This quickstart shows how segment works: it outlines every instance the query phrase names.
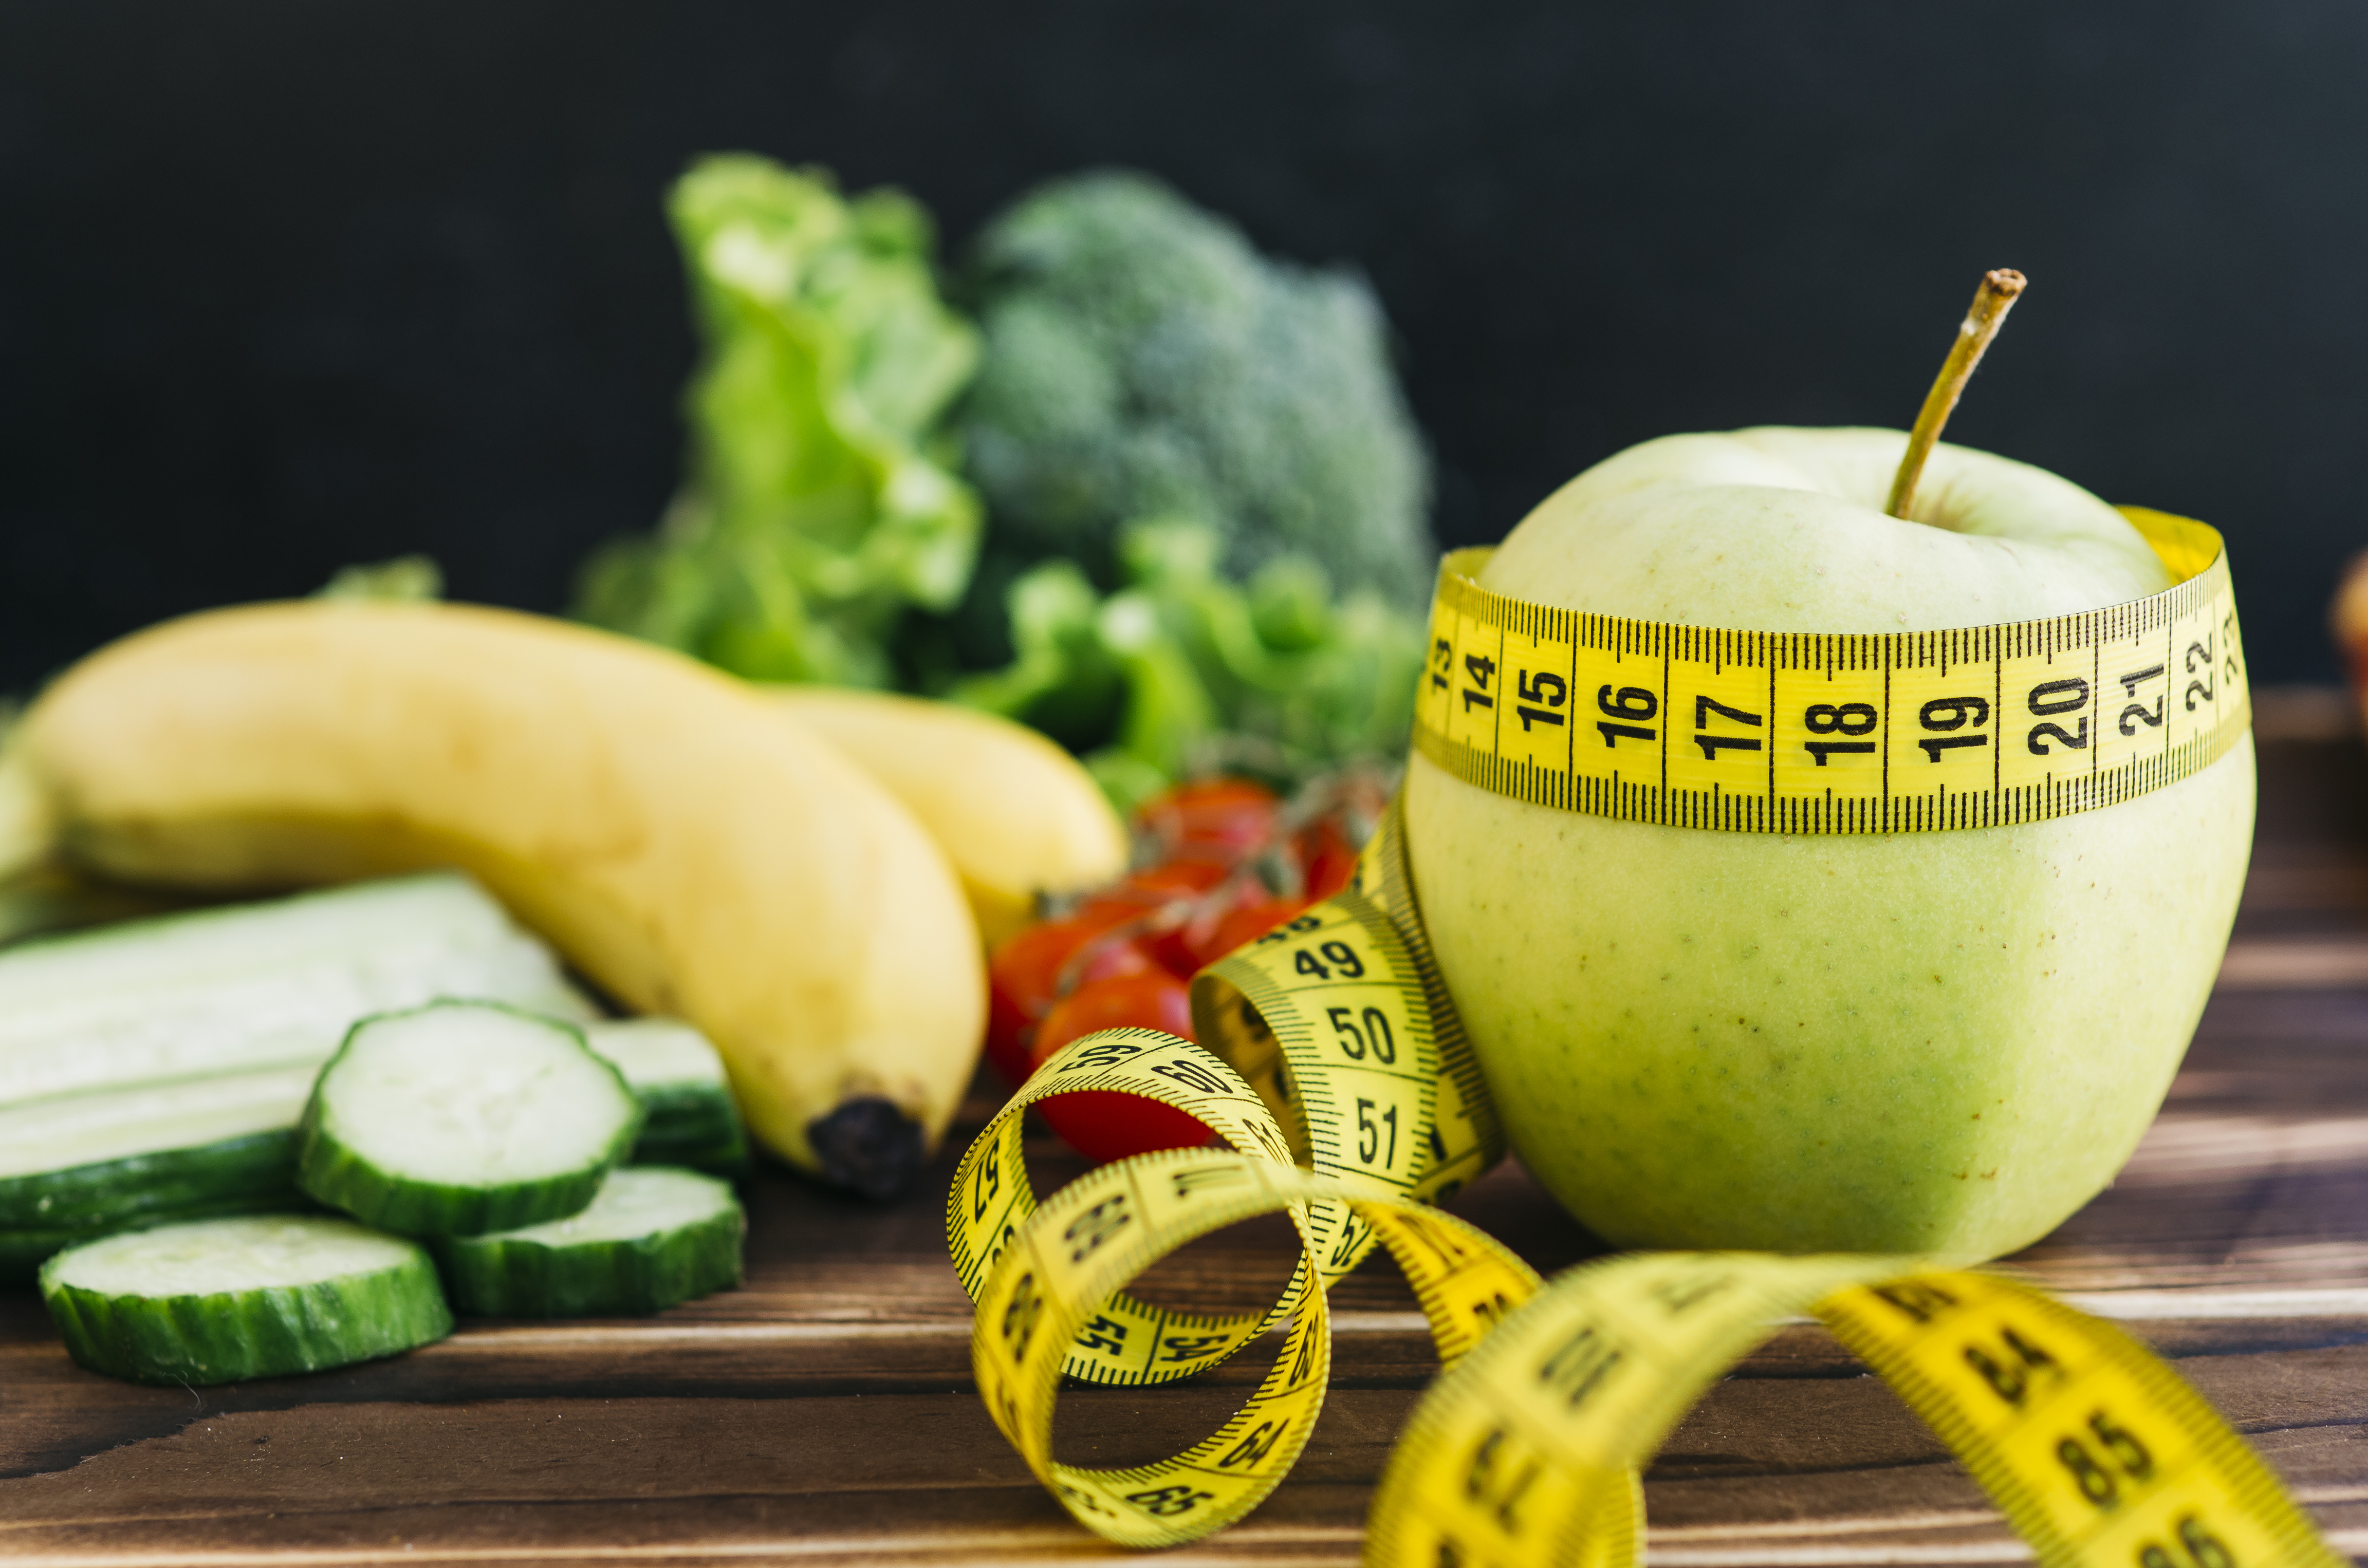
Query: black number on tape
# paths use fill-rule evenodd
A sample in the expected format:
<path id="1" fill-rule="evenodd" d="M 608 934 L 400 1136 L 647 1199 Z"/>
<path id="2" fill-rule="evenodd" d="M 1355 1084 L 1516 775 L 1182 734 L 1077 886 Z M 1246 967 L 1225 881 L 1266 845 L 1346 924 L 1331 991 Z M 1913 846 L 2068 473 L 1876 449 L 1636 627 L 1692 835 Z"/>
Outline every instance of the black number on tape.
<path id="1" fill-rule="evenodd" d="M 1378 1162 L 1385 1166 L 1394 1166 L 1399 1109 L 1392 1105 L 1377 1120 L 1369 1114 L 1377 1108 L 1377 1102 L 1368 1098 L 1360 1097 L 1356 1100 L 1359 1134 L 1359 1157 L 1361 1163 L 1369 1166 L 1376 1164 L 1376 1154 L 1383 1147 L 1383 1130 L 1386 1128 L 1386 1156 Z"/>
<path id="2" fill-rule="evenodd" d="M 1569 1336 L 1539 1366 L 1538 1380 L 1562 1396 L 1570 1409 L 1576 1412 L 1624 1359 L 1625 1352 L 1591 1324 L 1585 1324 Z"/>
<path id="3" fill-rule="evenodd" d="M 2032 727 L 2027 741 L 2027 748 L 2032 755 L 2043 756 L 2051 755 L 2051 748 L 2042 744 L 2044 737 L 2052 737 L 2068 749 L 2087 749 L 2089 743 L 2089 724 L 2087 716 L 2078 719 L 2077 732 L 2066 732 L 2061 725 L 2051 722 Z"/>
<path id="4" fill-rule="evenodd" d="M 1729 707 L 1708 697 L 1698 695 L 1695 699 L 1695 726 L 1698 731 L 1705 730 L 1713 713 L 1734 722 L 1757 727 L 1763 722 L 1761 715 Z M 1701 733 L 1693 735 L 1693 743 L 1702 748 L 1705 760 L 1715 761 L 1720 750 L 1759 752 L 1762 744 L 1758 738 L 1743 738 Z"/>
<path id="5" fill-rule="evenodd" d="M 1918 722 L 1925 731 L 1945 733 L 1964 730 L 1969 724 L 1976 730 L 1989 723 L 1990 705 L 1987 699 L 1972 695 L 1934 699 L 1921 705 Z M 1951 735 L 1941 739 L 1922 738 L 1918 743 L 1933 764 L 1941 762 L 1944 752 L 1954 749 L 1987 746 L 1989 737 L 1985 734 Z"/>
<path id="6" fill-rule="evenodd" d="M 1600 722 L 1596 726 L 1602 734 L 1607 747 L 1612 747 L 1620 738 L 1631 738 L 1649 743 L 1657 740 L 1657 731 L 1637 722 L 1656 717 L 1658 710 L 1658 699 L 1647 689 L 1637 687 L 1622 687 L 1616 693 L 1608 683 L 1600 688 L 1598 701 L 1600 710 L 1611 720 L 1624 720 L 1628 722 Z"/>
<path id="7" fill-rule="evenodd" d="M 1015 1285 L 1002 1322 L 1002 1336 L 1008 1343 L 1012 1358 L 1016 1363 L 1024 1358 L 1028 1345 L 1044 1305 L 1044 1296 L 1037 1288 L 1035 1275 L 1031 1271 L 1022 1275 Z"/>
<path id="8" fill-rule="evenodd" d="M 2070 714 L 2086 707 L 2090 694 L 2088 681 L 2078 677 L 2066 677 L 2036 685 L 2029 693 L 2028 707 L 2032 715 Z M 2050 736 L 2066 749 L 2087 749 L 2089 744 L 2089 719 L 2084 715 L 2078 719 L 2077 732 L 2068 732 L 2058 723 L 2044 723 L 2032 727 L 2027 739 L 2027 748 L 2032 755 L 2048 756 L 2052 749 L 2042 742 Z"/>
<path id="9" fill-rule="evenodd" d="M 1651 691 L 1638 687 L 1622 687 L 1615 695 L 1612 687 L 1607 683 L 1599 691 L 1599 708 L 1609 717 L 1634 722 L 1653 719 L 1657 715 L 1658 700 Z"/>
<path id="10" fill-rule="evenodd" d="M 2235 1568 L 2235 1560 L 2223 1542 L 2203 1527 L 2199 1516 L 2192 1513 L 2181 1516 L 2177 1524 L 2178 1538 L 2188 1557 L 2184 1565 L 2158 1543 L 2149 1542 L 2142 1546 L 2136 1557 L 2141 1568 Z"/>
<path id="11" fill-rule="evenodd" d="M 2101 1445 L 2132 1480 L 2141 1482 L 2150 1479 L 2156 1470 L 2149 1450 L 2135 1434 L 2112 1422 L 2101 1409 L 2092 1414 L 2089 1425 Z"/>
<path id="12" fill-rule="evenodd" d="M 1350 1006 L 1327 1007 L 1326 1015 L 1343 1055 L 1351 1061 L 1363 1062 L 1369 1054 L 1382 1065 L 1395 1064 L 1396 1055 L 1394 1034 L 1387 1016 L 1377 1007 L 1365 1007 L 1360 1019 Z"/>
<path id="13" fill-rule="evenodd" d="M 1213 1095 L 1226 1094 L 1226 1085 L 1215 1074 L 1190 1059 L 1180 1059 L 1155 1065 L 1149 1071 L 1200 1092 Z"/>
<path id="14" fill-rule="evenodd" d="M 1543 672 L 1525 672 L 1518 678 L 1517 690 L 1521 703 L 1515 708 L 1526 733 L 1536 722 L 1561 727 L 1565 722 L 1564 715 L 1558 711 L 1566 702 L 1567 686 L 1561 676 Z"/>
<path id="15" fill-rule="evenodd" d="M 1202 1502 L 1213 1500 L 1213 1494 L 1178 1484 L 1126 1494 L 1125 1500 L 1137 1506 L 1155 1517 L 1172 1517 L 1187 1513 Z"/>
<path id="16" fill-rule="evenodd" d="M 1113 1355 L 1121 1354 L 1123 1342 L 1128 1333 L 1128 1325 L 1103 1315 L 1099 1315 L 1079 1333 L 1076 1344 L 1080 1348 L 1089 1351 L 1105 1351 Z"/>
<path id="17" fill-rule="evenodd" d="M 1097 1069 L 1138 1055 L 1147 1048 L 1144 1044 L 1125 1040 L 1112 1039 L 1094 1042 L 1077 1052 L 1076 1059 L 1064 1064 L 1060 1070 L 1064 1074 Z"/>
<path id="18" fill-rule="evenodd" d="M 1300 951 L 1294 958 L 1294 971 L 1319 980 L 1334 979 L 1336 970 L 1340 979 L 1359 979 L 1365 975 L 1365 967 L 1356 952 L 1347 942 L 1334 939 Z"/>
<path id="19" fill-rule="evenodd" d="M 1541 1463 L 1534 1456 L 1527 1460 L 1516 1475 L 1509 1478 L 1497 1474 L 1500 1456 L 1509 1432 L 1497 1426 L 1476 1446 L 1467 1466 L 1465 1490 L 1468 1499 L 1491 1510 L 1506 1535 L 1519 1535 L 1522 1527 L 1516 1509 L 1523 1495 L 1540 1476 Z"/>
<path id="20" fill-rule="evenodd" d="M 1271 1451 L 1290 1425 L 1289 1418 L 1279 1421 L 1264 1421 L 1218 1460 L 1219 1468 L 1232 1468 L 1238 1465 L 1255 1465 Z"/>
<path id="21" fill-rule="evenodd" d="M 1322 917 L 1313 914 L 1304 914 L 1265 933 L 1255 940 L 1260 946 L 1288 942 L 1294 935 L 1303 935 L 1321 927 Z M 1246 1021 L 1255 1020 L 1255 1010 L 1246 1007 Z M 1263 1027 L 1261 1022 L 1255 1027 Z"/>
<path id="22" fill-rule="evenodd" d="M 1173 1363 L 1182 1363 L 1201 1358 L 1227 1345 L 1227 1336 L 1222 1334 L 1200 1335 L 1170 1335 L 1162 1339 L 1161 1344 L 1167 1353 L 1160 1359 Z"/>
<path id="23" fill-rule="evenodd" d="M 1760 726 L 1763 721 L 1761 715 L 1728 707 L 1706 696 L 1697 695 L 1695 701 L 1695 726 L 1698 730 L 1706 728 L 1710 722 L 1709 714 L 1715 713 L 1732 722 L 1756 727 Z"/>
<path id="24" fill-rule="evenodd" d="M 2083 1496 L 2100 1510 L 2112 1507 L 2119 1502 L 2120 1493 L 2118 1483 L 2096 1460 L 2078 1437 L 2067 1437 L 2059 1441 L 2055 1451 L 2059 1461 L 2074 1479 Z"/>
<path id="25" fill-rule="evenodd" d="M 973 1221 L 981 1221 L 994 1198 L 1000 1192 L 999 1145 L 990 1144 L 983 1156 L 974 1183 Z"/>
<path id="26" fill-rule="evenodd" d="M 1803 723 L 1812 733 L 1858 736 L 1872 733 L 1881 720 L 1875 708 L 1862 701 L 1839 705 L 1818 704 L 1805 708 Z M 1829 758 L 1836 755 L 1872 755 L 1879 749 L 1876 742 L 1847 740 L 1804 743 L 1804 747 L 1820 767 L 1829 766 Z"/>
<path id="27" fill-rule="evenodd" d="M 1672 1319 L 1681 1316 L 1703 1301 L 1722 1293 L 1736 1283 L 1736 1276 L 1730 1273 L 1720 1273 L 1666 1280 L 1654 1288 L 1650 1294 Z"/>
<path id="28" fill-rule="evenodd" d="M 1879 722 L 1878 711 L 1871 705 L 1861 701 L 1840 705 L 1820 704 L 1808 707 L 1804 715 L 1804 726 L 1813 733 L 1822 734 L 1838 733 L 1852 736 L 1863 735 L 1873 732 Z"/>
<path id="29" fill-rule="evenodd" d="M 2077 677 L 2066 677 L 2039 684 L 2031 690 L 2028 699 L 2029 710 L 2034 715 L 2054 715 L 2077 712 L 2087 705 L 2090 694 L 2087 680 Z"/>
<path id="30" fill-rule="evenodd" d="M 2032 1375 L 2044 1371 L 2060 1376 L 2060 1368 L 2054 1357 L 2010 1327 L 2002 1331 L 2002 1339 L 2014 1358 L 2009 1361 L 1996 1358 L 1981 1346 L 1968 1345 L 1964 1348 L 1963 1357 L 2004 1403 L 2019 1407 L 2023 1404 Z"/>
<path id="31" fill-rule="evenodd" d="M 1064 1240 L 1075 1244 L 1071 1256 L 1073 1264 L 1081 1262 L 1133 1221 L 1127 1207 L 1127 1195 L 1121 1191 L 1087 1208 L 1064 1232 Z"/>
<path id="32" fill-rule="evenodd" d="M 1487 694 L 1487 687 L 1497 669 L 1496 662 L 1481 655 L 1474 654 L 1464 657 L 1465 671 L 1474 684 L 1462 693 L 1466 712 L 1475 708 L 1493 708 L 1494 698 Z"/>
<path id="33" fill-rule="evenodd" d="M 1873 1288 L 1873 1293 L 1918 1324 L 1929 1324 L 1942 1312 L 1958 1305 L 1956 1299 L 1940 1287 L 1913 1279 Z"/>

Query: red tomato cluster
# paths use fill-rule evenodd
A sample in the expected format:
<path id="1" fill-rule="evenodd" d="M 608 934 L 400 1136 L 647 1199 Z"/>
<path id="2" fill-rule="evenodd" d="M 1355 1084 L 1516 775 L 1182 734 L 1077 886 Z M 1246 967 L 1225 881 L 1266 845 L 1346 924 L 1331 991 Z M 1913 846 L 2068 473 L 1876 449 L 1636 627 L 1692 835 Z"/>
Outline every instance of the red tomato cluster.
<path id="1" fill-rule="evenodd" d="M 1143 807 L 1136 823 L 1139 835 L 1158 848 L 1157 863 L 1086 898 L 1067 915 L 1030 927 L 1007 941 L 993 956 L 987 1059 L 1015 1085 L 1060 1047 L 1101 1029 L 1138 1026 L 1193 1039 L 1187 981 L 1199 970 L 1345 887 L 1353 877 L 1358 849 L 1336 812 L 1287 830 L 1282 803 L 1272 791 L 1250 780 L 1222 778 L 1180 786 Z M 1102 1162 L 1158 1149 L 1199 1146 L 1212 1135 L 1198 1119 L 1156 1102 L 1120 1094 L 1077 1094 L 1048 1099 L 1038 1107 L 1052 1128 L 1081 1153 Z M 1260 868 L 1298 892 L 1278 893 Z"/>

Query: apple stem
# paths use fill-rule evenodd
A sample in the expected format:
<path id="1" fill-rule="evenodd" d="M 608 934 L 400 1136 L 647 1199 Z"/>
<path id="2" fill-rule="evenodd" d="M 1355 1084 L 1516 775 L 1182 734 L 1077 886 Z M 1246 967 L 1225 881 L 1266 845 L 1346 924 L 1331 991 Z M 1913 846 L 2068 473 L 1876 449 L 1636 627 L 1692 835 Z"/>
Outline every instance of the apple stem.
<path id="1" fill-rule="evenodd" d="M 1958 333 L 1958 336 L 1928 394 L 1913 427 L 1884 507 L 1886 514 L 1907 521 L 1917 486 L 1930 452 L 1976 366 L 2010 308 L 2027 284 L 2022 273 L 2010 269 L 1996 269 L 1986 274 Z"/>

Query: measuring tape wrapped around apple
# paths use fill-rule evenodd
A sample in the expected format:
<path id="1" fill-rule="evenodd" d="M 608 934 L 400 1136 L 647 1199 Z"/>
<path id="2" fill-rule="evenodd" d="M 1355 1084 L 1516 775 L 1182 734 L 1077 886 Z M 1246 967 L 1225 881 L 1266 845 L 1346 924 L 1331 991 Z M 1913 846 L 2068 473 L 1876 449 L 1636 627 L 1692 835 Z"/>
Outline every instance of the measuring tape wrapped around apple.
<path id="1" fill-rule="evenodd" d="M 1416 900 L 1402 796 L 1344 892 L 1203 971 L 1192 986 L 1197 1045 L 1145 1029 L 1092 1035 L 1053 1055 L 970 1147 L 949 1199 L 949 1244 L 978 1311 L 972 1349 L 979 1390 L 996 1423 L 1076 1518 L 1112 1542 L 1161 1548 L 1205 1536 L 1253 1509 L 1290 1469 L 1313 1430 L 1329 1372 L 1326 1290 L 1381 1244 L 1410 1278 L 1446 1369 L 1414 1414 L 1374 1500 L 1365 1556 L 1372 1564 L 1641 1562 L 1641 1467 L 1698 1394 L 1788 1315 L 1812 1312 L 1892 1385 L 1960 1457 L 2046 1564 L 2210 1568 L 2340 1562 L 2237 1436 L 2155 1357 L 2119 1331 L 2009 1280 L 1948 1266 L 1994 1253 L 1988 1210 L 1943 1245 L 1882 1254 L 1656 1251 L 1586 1264 L 1548 1283 L 1489 1236 L 1431 1207 L 1501 1157 L 1506 1137 Z M 1969 631 L 1833 634 L 1738 632 L 1572 613 L 1488 591 L 1474 579 L 1488 551 L 1460 551 L 1443 563 L 1415 744 L 1443 773 L 1527 807 L 1638 824 L 1794 835 L 1886 835 L 2044 822 L 2132 800 L 2199 773 L 2246 738 L 2250 716 L 2228 572 L 2216 532 L 2183 518 L 2126 512 L 2175 581 L 2166 591 L 2107 608 Z M 1162 1464 L 1095 1471 L 1053 1460 L 1051 1418 L 1060 1378 L 1137 1386 L 1191 1377 L 1281 1326 L 1273 1369 L 1215 1435 Z M 1101 1167 L 1038 1203 L 1021 1162 L 1022 1111 L 1052 1095 L 1113 1090 L 1163 1101 L 1201 1120 L 1225 1146 L 1149 1154 Z M 1133 1299 L 1124 1287 L 1162 1256 L 1227 1223 L 1280 1210 L 1295 1224 L 1304 1254 L 1282 1298 L 1263 1314 L 1187 1315 Z M 1622 1214 L 1565 1199 L 1617 1240 Z"/>

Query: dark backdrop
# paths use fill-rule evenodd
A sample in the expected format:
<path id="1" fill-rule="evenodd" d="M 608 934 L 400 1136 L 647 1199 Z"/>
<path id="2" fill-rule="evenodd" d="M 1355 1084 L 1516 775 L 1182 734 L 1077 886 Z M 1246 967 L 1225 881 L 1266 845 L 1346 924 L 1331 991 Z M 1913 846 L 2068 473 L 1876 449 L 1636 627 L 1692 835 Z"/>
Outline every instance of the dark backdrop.
<path id="1" fill-rule="evenodd" d="M 23 687 L 101 639 L 183 608 L 312 589 L 342 562 L 432 551 L 459 596 L 555 609 L 586 546 L 653 520 L 677 467 L 676 394 L 692 352 L 659 193 L 692 153 L 740 147 L 835 167 L 851 187 L 897 181 L 934 207 L 953 243 L 1035 178 L 1099 162 L 1152 168 L 1287 256 L 1361 264 L 1401 332 L 1411 396 L 1440 460 L 1439 531 L 1449 543 L 1495 539 L 1564 476 L 1651 435 L 1759 422 L 1907 422 L 1981 269 L 2018 265 L 2035 280 L 1951 435 L 2057 471 L 2110 497 L 2204 516 L 2230 535 L 2258 679 L 2331 678 L 2322 611 L 2337 565 L 2368 537 L 2357 494 L 2368 199 L 2368 9 L 2351 0 L 1987 7 L 1871 4 L 1356 5 L 1277 0 L 1042 5 L 438 0 L 0 0 L 0 689 Z"/>

